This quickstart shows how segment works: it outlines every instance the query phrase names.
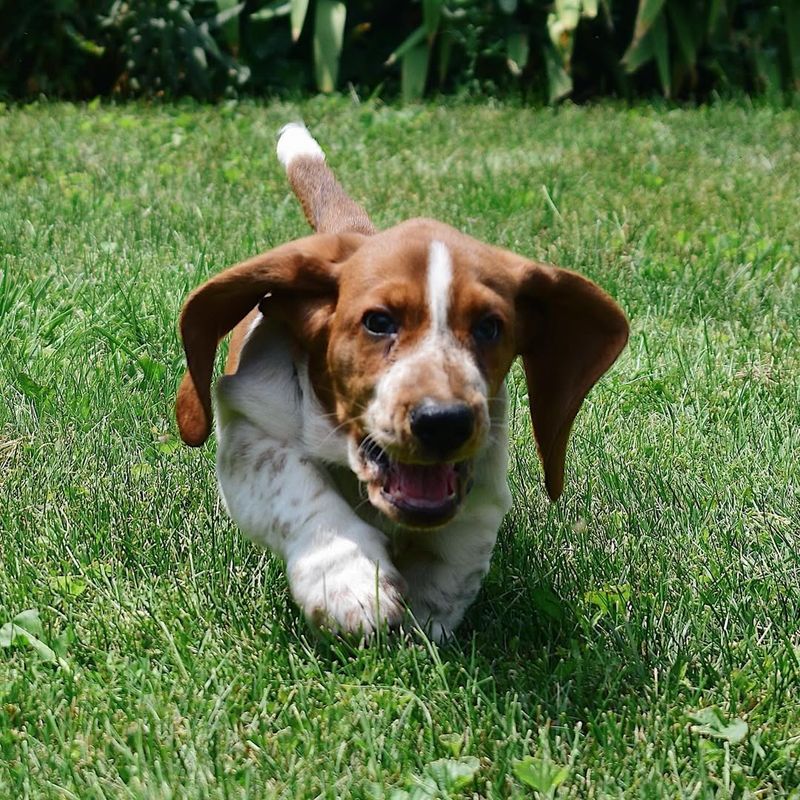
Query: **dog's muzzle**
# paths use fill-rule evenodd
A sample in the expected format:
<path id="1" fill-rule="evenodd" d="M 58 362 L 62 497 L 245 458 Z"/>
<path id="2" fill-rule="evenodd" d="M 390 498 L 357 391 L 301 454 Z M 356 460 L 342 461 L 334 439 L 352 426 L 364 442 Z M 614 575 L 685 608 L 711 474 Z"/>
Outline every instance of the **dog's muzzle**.
<path id="1" fill-rule="evenodd" d="M 456 462 L 414 463 L 404 462 L 394 458 L 368 437 L 359 446 L 359 455 L 369 476 L 367 481 L 370 500 L 378 509 L 395 521 L 410 527 L 425 528 L 438 527 L 448 522 L 455 516 L 472 485 L 472 459 Z"/>

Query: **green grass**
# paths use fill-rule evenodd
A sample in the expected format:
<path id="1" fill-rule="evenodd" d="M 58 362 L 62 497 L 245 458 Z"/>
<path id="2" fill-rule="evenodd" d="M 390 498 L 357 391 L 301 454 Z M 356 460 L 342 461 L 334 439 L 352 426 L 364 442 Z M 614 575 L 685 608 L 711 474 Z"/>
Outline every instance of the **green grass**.
<path id="1" fill-rule="evenodd" d="M 3 111 L 0 121 L 0 628 L 25 609 L 39 610 L 41 654 L 21 640 L 0 649 L 0 798 L 181 798 L 494 797 L 547 797 L 761 797 L 789 795 L 800 785 L 800 480 L 797 463 L 800 450 L 800 112 L 736 107 L 663 111 L 607 107 L 537 111 L 512 107 L 384 108 L 314 100 L 300 106 L 79 107 L 49 104 Z M 382 226 L 416 215 L 433 215 L 481 238 L 585 273 L 614 294 L 632 319 L 631 344 L 585 404 L 571 442 L 566 493 L 557 505 L 548 504 L 531 441 L 520 371 L 513 372 L 512 485 L 516 497 L 483 589 L 455 643 L 439 649 L 417 638 L 389 637 L 366 649 L 313 636 L 288 598 L 281 565 L 239 536 L 221 509 L 214 481 L 214 445 L 193 451 L 178 444 L 171 404 L 183 366 L 175 319 L 185 294 L 214 271 L 308 231 L 273 154 L 278 125 L 304 116 L 344 183 Z"/>

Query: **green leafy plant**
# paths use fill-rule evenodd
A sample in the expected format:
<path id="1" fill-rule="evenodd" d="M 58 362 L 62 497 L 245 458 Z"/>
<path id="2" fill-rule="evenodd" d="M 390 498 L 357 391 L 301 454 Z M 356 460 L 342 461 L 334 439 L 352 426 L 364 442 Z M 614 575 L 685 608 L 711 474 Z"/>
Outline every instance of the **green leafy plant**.
<path id="1" fill-rule="evenodd" d="M 556 790 L 569 776 L 569 768 L 554 763 L 548 756 L 543 758 L 536 758 L 531 755 L 513 762 L 513 773 L 518 780 L 546 798 L 553 798 Z"/>
<path id="2" fill-rule="evenodd" d="M 108 73 L 108 57 L 98 16 L 105 4 L 100 0 L 89 0 L 83 3 L 76 0 L 31 0 L 22 4 L 0 0 L 0 14 L 4 22 L 0 33 L 0 90 L 14 94 L 36 94 L 41 92 L 59 95 L 77 93 L 94 86 L 106 87 L 110 85 L 103 78 L 102 72 Z"/>
<path id="3" fill-rule="evenodd" d="M 537 72 L 528 68 L 535 62 L 539 73 L 544 73 L 549 101 L 555 102 L 570 94 L 573 88 L 571 65 L 577 28 L 581 20 L 598 17 L 598 0 L 557 0 L 553 3 L 536 0 L 500 0 L 487 11 L 486 5 L 472 0 L 422 0 L 422 23 L 388 56 L 387 67 L 400 61 L 402 97 L 407 100 L 420 99 L 430 81 L 431 65 L 436 62 L 439 86 L 443 85 L 451 68 L 473 74 L 480 72 L 478 63 L 505 67 L 506 77 L 519 82 Z M 459 62 L 452 57 L 459 46 L 466 57 Z"/>
<path id="4" fill-rule="evenodd" d="M 423 774 L 412 776 L 408 781 L 409 789 L 394 789 L 389 795 L 390 800 L 444 800 L 452 796 L 452 792 L 462 792 L 472 785 L 480 769 L 480 762 L 475 756 L 463 756 L 459 758 L 444 758 L 433 761 L 425 765 Z"/>
<path id="5" fill-rule="evenodd" d="M 575 44 L 576 31 L 582 18 L 594 19 L 598 14 L 598 0 L 555 0 L 552 11 L 547 16 L 547 26 L 549 40 L 544 49 L 548 80 L 548 91 L 550 102 L 555 102 L 570 94 L 574 88 L 571 73 L 571 65 Z"/>
<path id="6" fill-rule="evenodd" d="M 4 29 L 0 34 L 0 90 L 19 97 L 41 93 L 88 96 L 113 90 L 124 94 L 185 95 L 207 99 L 236 94 L 317 90 L 327 94 L 348 85 L 356 90 L 414 101 L 433 91 L 481 94 L 520 91 L 556 103 L 567 97 L 581 98 L 611 92 L 629 95 L 659 91 L 668 98 L 705 97 L 713 90 L 750 92 L 780 99 L 800 91 L 800 7 L 795 0 L 778 0 L 767 5 L 755 0 L 436 0 L 404 0 L 390 5 L 366 0 L 92 0 L 35 0 L 5 8 Z"/>
<path id="7" fill-rule="evenodd" d="M 689 718 L 695 723 L 690 727 L 693 733 L 734 744 L 739 744 L 745 740 L 748 732 L 748 724 L 743 720 L 737 717 L 728 719 L 722 715 L 717 708 L 706 708 L 699 711 L 688 713 Z"/>
<path id="8" fill-rule="evenodd" d="M 347 9 L 345 3 L 338 0 L 315 0 L 311 35 L 315 83 L 318 90 L 325 93 L 330 93 L 336 89 L 343 46 Z M 250 21 L 261 22 L 288 16 L 292 42 L 298 42 L 309 18 L 309 0 L 276 0 L 251 14 Z"/>
<path id="9" fill-rule="evenodd" d="M 793 0 L 787 0 L 767 5 L 749 0 L 707 0 L 697 3 L 690 0 L 639 0 L 632 39 L 622 59 L 628 73 L 635 73 L 650 62 L 655 64 L 662 91 L 667 98 L 697 88 L 701 70 L 714 76 L 717 84 L 770 94 L 800 90 L 800 6 Z"/>
<path id="10" fill-rule="evenodd" d="M 201 98 L 214 97 L 243 86 L 249 78 L 250 69 L 223 49 L 216 37 L 225 38 L 221 29 L 242 9 L 236 6 L 220 8 L 217 3 L 206 0 L 170 0 L 166 4 L 157 0 L 130 3 L 123 0 L 114 0 L 103 23 L 119 40 L 120 53 L 124 59 L 124 70 L 120 78 L 122 88 L 134 92 L 176 95 L 189 94 Z"/>
<path id="11" fill-rule="evenodd" d="M 631 587 L 626 584 L 617 586 L 609 584 L 586 592 L 583 599 L 593 610 L 591 625 L 595 625 L 602 619 L 607 617 L 616 618 L 622 616 L 631 598 Z"/>
<path id="12" fill-rule="evenodd" d="M 67 630 L 56 639 L 48 642 L 37 609 L 29 609 L 18 614 L 9 622 L 0 627 L 0 648 L 7 649 L 15 647 L 29 648 L 44 662 L 56 664 L 66 671 L 70 671 L 69 665 L 65 659 L 66 651 L 72 634 Z"/>

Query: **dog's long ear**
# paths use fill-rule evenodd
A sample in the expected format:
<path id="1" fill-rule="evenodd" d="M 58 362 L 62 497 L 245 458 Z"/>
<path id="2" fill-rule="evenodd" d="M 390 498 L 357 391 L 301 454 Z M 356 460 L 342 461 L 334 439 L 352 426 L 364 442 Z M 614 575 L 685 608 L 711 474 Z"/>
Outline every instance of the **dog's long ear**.
<path id="1" fill-rule="evenodd" d="M 544 471 L 547 492 L 552 500 L 558 499 L 563 489 L 566 447 L 573 422 L 587 393 L 613 363 L 628 340 L 628 323 L 620 307 L 594 283 L 576 273 L 551 266 L 528 262 L 517 262 L 518 285 L 516 303 L 517 329 L 516 333 L 517 349 L 523 360 L 528 387 L 532 425 Z"/>
<path id="2" fill-rule="evenodd" d="M 189 445 L 198 446 L 204 443 L 210 432 L 212 417 L 210 390 L 215 354 L 220 340 L 257 305 L 266 293 L 283 290 L 336 300 L 340 265 L 361 245 L 364 236 L 354 233 L 342 234 L 317 234 L 284 245 L 225 270 L 192 292 L 183 306 L 179 326 L 188 365 L 177 395 L 176 414 L 181 437 Z"/>

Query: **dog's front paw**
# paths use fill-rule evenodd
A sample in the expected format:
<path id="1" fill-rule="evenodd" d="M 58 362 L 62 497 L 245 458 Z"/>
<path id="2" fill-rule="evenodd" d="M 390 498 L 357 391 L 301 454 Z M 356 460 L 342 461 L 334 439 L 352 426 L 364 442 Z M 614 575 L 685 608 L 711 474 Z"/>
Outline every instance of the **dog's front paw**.
<path id="1" fill-rule="evenodd" d="M 385 571 L 362 556 L 345 565 L 324 571 L 295 569 L 290 572 L 290 582 L 293 595 L 309 621 L 316 627 L 329 629 L 342 634 L 370 635 L 378 628 L 385 625 L 391 628 L 399 626 L 405 616 L 405 603 L 403 599 L 404 583 L 400 574 Z"/>

